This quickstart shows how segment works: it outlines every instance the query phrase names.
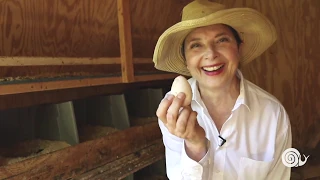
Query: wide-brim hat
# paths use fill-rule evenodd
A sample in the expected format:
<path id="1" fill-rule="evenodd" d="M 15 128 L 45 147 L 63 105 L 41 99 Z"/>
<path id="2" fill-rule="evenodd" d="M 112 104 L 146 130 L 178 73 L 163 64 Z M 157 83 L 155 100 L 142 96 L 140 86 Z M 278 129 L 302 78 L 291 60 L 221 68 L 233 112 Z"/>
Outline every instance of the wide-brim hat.
<path id="1" fill-rule="evenodd" d="M 225 24 L 230 26 L 236 30 L 243 42 L 240 54 L 240 61 L 241 65 L 247 64 L 263 53 L 267 49 L 276 41 L 277 37 L 276 31 L 273 25 L 262 13 L 250 8 L 234 8 L 226 9 L 224 5 L 206 0 L 197 0 L 190 3 L 183 8 L 182 17 L 182 21 L 168 28 L 159 38 L 155 47 L 153 58 L 153 62 L 155 63 L 155 68 L 164 71 L 172 72 L 188 76 L 191 76 L 186 66 L 186 63 L 181 51 L 184 40 L 189 33 L 196 28 L 216 24 Z"/>

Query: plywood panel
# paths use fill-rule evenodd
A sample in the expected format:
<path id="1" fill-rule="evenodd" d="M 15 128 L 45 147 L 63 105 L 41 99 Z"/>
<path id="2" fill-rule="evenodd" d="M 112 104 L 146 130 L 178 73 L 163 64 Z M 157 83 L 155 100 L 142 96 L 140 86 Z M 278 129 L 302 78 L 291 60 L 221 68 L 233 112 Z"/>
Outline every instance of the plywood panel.
<path id="1" fill-rule="evenodd" d="M 181 18 L 181 14 L 183 6 L 187 4 L 191 0 L 161 0 L 157 1 L 149 0 L 131 0 L 132 23 L 133 55 L 135 57 L 152 57 L 154 48 L 156 44 L 158 38 L 163 32 L 166 29 L 170 26 L 178 22 Z"/>
<path id="2" fill-rule="evenodd" d="M 16 0 L 10 0 L 6 1 L 0 1 L 0 56 L 63 56 L 92 57 L 107 56 L 111 57 L 120 55 L 119 48 L 119 42 L 117 16 L 116 1 L 94 0 L 96 1 L 86 0 L 41 0 L 43 1 L 33 0 L 24 1 Z"/>

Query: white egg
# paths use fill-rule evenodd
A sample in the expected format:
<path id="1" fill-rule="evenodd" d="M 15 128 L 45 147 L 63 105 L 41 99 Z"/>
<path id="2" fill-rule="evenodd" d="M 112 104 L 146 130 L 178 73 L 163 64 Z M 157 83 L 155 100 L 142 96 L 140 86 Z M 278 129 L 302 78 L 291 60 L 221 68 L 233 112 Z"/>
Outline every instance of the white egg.
<path id="1" fill-rule="evenodd" d="M 172 84 L 172 85 L 170 93 L 176 96 L 181 92 L 185 93 L 186 97 L 183 103 L 183 106 L 187 106 L 191 104 L 192 94 L 192 90 L 190 85 L 186 78 L 182 76 L 179 76 L 175 78 Z"/>

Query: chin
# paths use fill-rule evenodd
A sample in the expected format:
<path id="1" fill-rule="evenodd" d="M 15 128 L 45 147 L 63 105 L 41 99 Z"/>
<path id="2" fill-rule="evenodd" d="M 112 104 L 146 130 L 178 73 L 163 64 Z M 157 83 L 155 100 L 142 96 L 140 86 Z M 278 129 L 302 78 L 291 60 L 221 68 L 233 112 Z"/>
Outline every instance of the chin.
<path id="1" fill-rule="evenodd" d="M 224 84 L 222 80 L 221 82 L 221 79 L 208 79 L 210 80 L 202 81 L 201 85 L 202 83 L 202 86 L 207 88 L 214 89 L 223 87 Z"/>

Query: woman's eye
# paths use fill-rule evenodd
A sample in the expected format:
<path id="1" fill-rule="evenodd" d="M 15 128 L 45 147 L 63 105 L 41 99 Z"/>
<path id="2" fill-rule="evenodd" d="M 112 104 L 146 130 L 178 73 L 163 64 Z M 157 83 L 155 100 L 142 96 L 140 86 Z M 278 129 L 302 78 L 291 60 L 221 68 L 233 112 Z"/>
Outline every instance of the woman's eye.
<path id="1" fill-rule="evenodd" d="M 228 42 L 229 40 L 229 39 L 225 37 L 218 40 L 219 43 L 224 42 Z"/>
<path id="2" fill-rule="evenodd" d="M 194 43 L 193 45 L 192 43 L 190 47 L 191 49 L 200 47 L 202 46 L 198 43 Z"/>

